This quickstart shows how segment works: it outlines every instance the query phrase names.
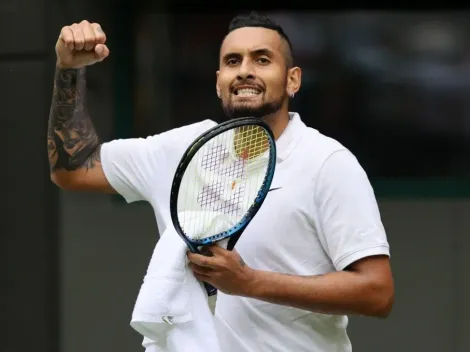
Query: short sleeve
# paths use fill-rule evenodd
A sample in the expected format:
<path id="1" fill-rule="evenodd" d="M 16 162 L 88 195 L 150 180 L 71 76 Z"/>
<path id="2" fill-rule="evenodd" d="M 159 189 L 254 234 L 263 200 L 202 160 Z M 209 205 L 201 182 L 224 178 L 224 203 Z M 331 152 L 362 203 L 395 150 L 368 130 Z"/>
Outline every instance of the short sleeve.
<path id="1" fill-rule="evenodd" d="M 198 135 L 216 124 L 209 119 L 204 121 L 174 129 L 157 135 L 146 138 L 119 139 L 103 144 L 101 150 L 101 161 L 104 173 L 111 186 L 129 203 L 137 201 L 150 201 L 157 187 L 166 181 L 169 177 L 169 170 L 173 170 L 186 149 Z"/>
<path id="2" fill-rule="evenodd" d="M 159 135 L 146 138 L 119 139 L 103 144 L 101 150 L 101 161 L 104 173 L 111 186 L 129 203 L 148 199 L 151 195 L 150 185 L 155 175 L 156 171 L 160 168 L 164 168 L 161 148 L 159 148 Z"/>
<path id="3" fill-rule="evenodd" d="M 315 187 L 315 205 L 319 226 L 319 233 L 320 239 L 337 270 L 342 270 L 356 261 L 369 256 L 380 255 L 390 255 L 386 233 L 382 223 L 377 201 L 368 177 L 356 158 L 350 151 L 344 149 L 332 153 L 324 163 L 317 177 Z"/>

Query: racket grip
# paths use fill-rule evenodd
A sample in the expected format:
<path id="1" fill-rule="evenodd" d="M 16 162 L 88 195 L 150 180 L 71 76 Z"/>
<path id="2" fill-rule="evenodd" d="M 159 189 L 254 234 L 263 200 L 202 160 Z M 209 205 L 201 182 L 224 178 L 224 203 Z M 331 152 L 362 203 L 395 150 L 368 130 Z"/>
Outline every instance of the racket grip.
<path id="1" fill-rule="evenodd" d="M 204 286 L 209 297 L 214 295 L 217 294 L 217 289 L 208 283 L 207 282 L 203 282 Z M 209 257 L 213 256 L 213 253 L 212 253 L 205 248 L 204 247 L 198 252 L 201 254 L 205 256 L 209 256 Z"/>
<path id="2" fill-rule="evenodd" d="M 217 294 L 217 289 L 211 285 L 205 282 L 203 282 L 205 288 L 207 292 L 208 296 L 212 296 L 216 294 Z"/>

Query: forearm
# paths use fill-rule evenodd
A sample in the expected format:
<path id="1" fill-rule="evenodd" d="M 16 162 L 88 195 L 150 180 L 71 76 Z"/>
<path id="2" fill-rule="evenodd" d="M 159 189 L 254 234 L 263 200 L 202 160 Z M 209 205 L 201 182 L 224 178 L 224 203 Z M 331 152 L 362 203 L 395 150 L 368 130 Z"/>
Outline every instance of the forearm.
<path id="1" fill-rule="evenodd" d="M 361 315 L 383 317 L 388 315 L 392 303 L 387 290 L 375 281 L 355 272 L 342 271 L 316 276 L 295 276 L 263 271 L 255 271 L 253 277 L 253 283 L 249 285 L 248 297 L 276 304 L 289 306 L 320 313 L 342 315 L 352 314 Z"/>
<path id="2" fill-rule="evenodd" d="M 48 125 L 48 153 L 51 172 L 62 171 L 75 171 L 81 168 L 92 168 L 99 160 L 99 140 L 96 132 L 89 115 L 86 110 L 85 102 L 86 92 L 86 83 L 85 68 L 79 69 L 63 69 L 57 68 L 55 74 L 53 94 Z"/>

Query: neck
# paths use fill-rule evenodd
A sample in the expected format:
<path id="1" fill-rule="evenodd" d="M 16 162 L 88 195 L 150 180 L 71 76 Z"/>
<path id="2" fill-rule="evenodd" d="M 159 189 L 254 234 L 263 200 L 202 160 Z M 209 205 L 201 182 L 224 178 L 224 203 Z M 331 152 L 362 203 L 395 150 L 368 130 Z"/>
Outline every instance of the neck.
<path id="1" fill-rule="evenodd" d="M 280 137 L 287 126 L 289 122 L 290 118 L 289 113 L 283 109 L 273 114 L 263 117 L 263 121 L 269 126 L 276 140 Z"/>

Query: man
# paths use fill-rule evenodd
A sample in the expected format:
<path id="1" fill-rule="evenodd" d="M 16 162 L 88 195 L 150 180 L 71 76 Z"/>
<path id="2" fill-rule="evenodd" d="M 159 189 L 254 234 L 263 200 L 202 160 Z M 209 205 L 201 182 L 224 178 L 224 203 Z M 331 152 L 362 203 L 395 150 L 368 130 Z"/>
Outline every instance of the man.
<path id="1" fill-rule="evenodd" d="M 216 90 L 227 118 L 250 116 L 262 117 L 270 126 L 277 140 L 278 155 L 276 173 L 277 187 L 269 195 L 257 215 L 238 242 L 233 252 L 215 246 L 207 249 L 213 253 L 211 257 L 188 253 L 190 265 L 197 277 L 219 289 L 216 311 L 217 329 L 225 352 L 352 351 L 346 331 L 348 314 L 387 317 L 393 304 L 394 290 L 389 258 L 389 247 L 373 191 L 365 173 L 354 156 L 339 143 L 304 125 L 299 115 L 288 111 L 288 100 L 300 90 L 302 70 L 294 65 L 291 44 L 282 29 L 267 18 L 254 14 L 235 18 L 221 46 L 219 69 L 217 73 Z M 85 90 L 85 67 L 101 61 L 109 55 L 105 35 L 98 24 L 84 21 L 63 28 L 56 46 L 57 66 L 54 91 L 49 123 L 48 146 L 52 181 L 62 188 L 70 190 L 89 190 L 120 193 L 128 202 L 146 200 L 154 207 L 160 234 L 171 222 L 168 203 L 172 176 L 184 151 L 198 135 L 216 124 L 208 120 L 143 139 L 116 140 L 101 145 L 84 106 Z"/>

